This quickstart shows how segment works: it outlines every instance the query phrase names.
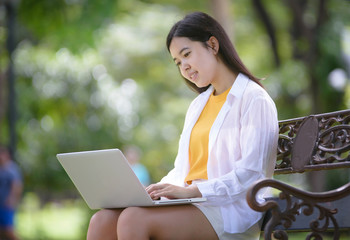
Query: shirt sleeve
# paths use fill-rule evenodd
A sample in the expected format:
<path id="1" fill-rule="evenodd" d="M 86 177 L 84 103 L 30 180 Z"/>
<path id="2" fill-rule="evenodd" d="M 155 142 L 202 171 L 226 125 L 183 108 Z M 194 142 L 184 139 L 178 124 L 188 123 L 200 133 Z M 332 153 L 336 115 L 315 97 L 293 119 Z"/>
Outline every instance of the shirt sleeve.
<path id="1" fill-rule="evenodd" d="M 207 181 L 196 184 L 203 196 L 207 198 L 209 205 L 223 205 L 231 203 L 238 199 L 242 199 L 245 195 L 247 190 L 252 183 L 259 179 L 267 177 L 271 177 L 275 163 L 278 134 L 278 124 L 276 107 L 272 100 L 263 96 L 253 96 L 250 101 L 242 102 L 240 120 L 240 143 L 241 157 L 235 161 L 233 169 L 228 173 L 217 178 L 214 178 Z M 225 159 L 220 159 L 220 161 L 232 161 L 227 158 Z"/>

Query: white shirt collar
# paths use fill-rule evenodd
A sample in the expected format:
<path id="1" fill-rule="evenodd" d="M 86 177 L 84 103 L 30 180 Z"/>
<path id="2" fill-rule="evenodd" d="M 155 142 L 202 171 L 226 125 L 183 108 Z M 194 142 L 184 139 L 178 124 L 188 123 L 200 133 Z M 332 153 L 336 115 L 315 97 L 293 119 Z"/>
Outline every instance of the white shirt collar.
<path id="1" fill-rule="evenodd" d="M 236 78 L 229 93 L 229 95 L 236 96 L 234 97 L 240 98 L 243 94 L 246 86 L 249 80 L 249 78 L 245 75 L 241 73 L 239 73 Z"/>

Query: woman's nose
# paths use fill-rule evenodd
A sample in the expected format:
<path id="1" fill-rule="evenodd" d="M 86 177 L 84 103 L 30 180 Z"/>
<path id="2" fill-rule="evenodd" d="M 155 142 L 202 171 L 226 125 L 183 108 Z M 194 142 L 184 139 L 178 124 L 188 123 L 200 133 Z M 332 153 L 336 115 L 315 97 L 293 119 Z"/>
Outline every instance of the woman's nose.
<path id="1" fill-rule="evenodd" d="M 190 66 L 187 61 L 183 61 L 181 64 L 181 69 L 184 73 L 185 72 L 190 69 Z"/>

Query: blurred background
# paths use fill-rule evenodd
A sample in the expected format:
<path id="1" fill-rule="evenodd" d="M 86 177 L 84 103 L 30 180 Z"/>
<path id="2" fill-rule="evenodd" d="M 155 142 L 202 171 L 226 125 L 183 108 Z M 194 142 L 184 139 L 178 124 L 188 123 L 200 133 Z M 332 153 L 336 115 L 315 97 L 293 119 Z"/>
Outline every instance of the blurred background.
<path id="1" fill-rule="evenodd" d="M 0 0 L 0 143 L 9 146 L 15 162 L 19 165 L 23 178 L 24 188 L 16 219 L 16 230 L 21 239 L 85 239 L 88 220 L 94 212 L 89 209 L 56 159 L 56 153 L 112 148 L 136 147 L 140 162 L 147 168 L 152 182 L 156 182 L 172 168 L 187 107 L 196 95 L 186 87 L 165 47 L 165 38 L 171 26 L 188 12 L 203 11 L 213 16 L 225 27 L 245 64 L 258 77 L 265 78 L 263 84 L 276 103 L 280 120 L 318 113 L 348 109 L 350 104 L 350 1 L 343 0 L 134 0 Z M 323 176 L 319 185 L 306 180 L 297 183 L 307 189 L 332 189 L 350 180 L 349 170 Z"/>

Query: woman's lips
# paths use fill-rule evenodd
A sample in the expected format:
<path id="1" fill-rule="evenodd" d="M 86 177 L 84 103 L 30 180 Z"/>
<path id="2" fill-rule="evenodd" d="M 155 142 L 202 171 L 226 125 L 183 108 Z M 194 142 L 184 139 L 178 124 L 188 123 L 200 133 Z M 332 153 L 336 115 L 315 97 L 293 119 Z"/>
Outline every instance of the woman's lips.
<path id="1" fill-rule="evenodd" d="M 190 74 L 189 77 L 191 81 L 195 81 L 196 80 L 198 76 L 198 72 L 194 72 Z"/>

